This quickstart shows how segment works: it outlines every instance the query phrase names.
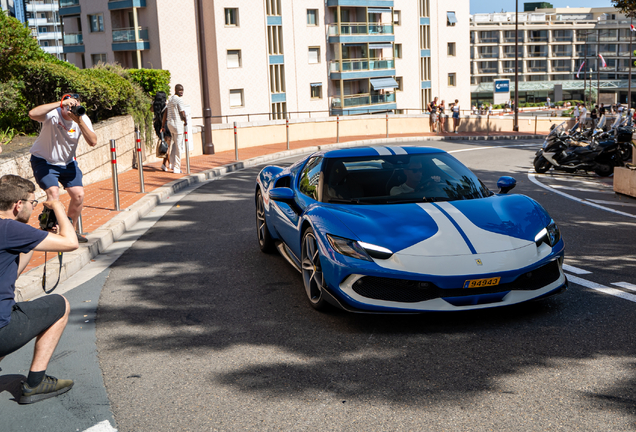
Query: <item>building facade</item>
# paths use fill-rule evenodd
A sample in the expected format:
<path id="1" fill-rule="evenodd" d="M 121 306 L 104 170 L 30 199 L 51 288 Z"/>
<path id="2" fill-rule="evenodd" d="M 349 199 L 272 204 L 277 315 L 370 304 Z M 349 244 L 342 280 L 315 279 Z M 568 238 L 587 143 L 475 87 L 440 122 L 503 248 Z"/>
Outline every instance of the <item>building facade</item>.
<path id="1" fill-rule="evenodd" d="M 43 50 L 62 59 L 63 57 L 63 47 L 61 21 L 58 12 L 59 8 L 59 4 L 58 0 L 0 0 L 0 7 L 11 16 L 26 24 L 31 31 L 32 36 L 36 39 Z"/>
<path id="2" fill-rule="evenodd" d="M 548 8 L 519 14 L 518 55 L 519 103 L 543 101 L 549 96 L 553 102 L 560 100 L 584 100 L 584 89 L 600 87 L 601 103 L 627 103 L 630 63 L 636 43 L 629 50 L 634 31 L 630 31 L 631 20 L 613 8 Z M 475 103 L 492 102 L 493 80 L 501 78 L 509 79 L 514 89 L 515 51 L 515 12 L 510 13 L 476 14 L 471 16 L 470 30 L 471 52 L 471 99 Z M 632 98 L 632 105 L 636 104 L 636 90 Z"/>
<path id="3" fill-rule="evenodd" d="M 457 98 L 468 109 L 470 92 L 469 47 L 465 42 L 469 36 L 469 0 L 455 1 L 451 9 L 438 0 L 226 0 L 203 2 L 202 16 L 210 100 L 213 122 L 240 120 L 282 119 L 289 113 L 299 113 L 292 117 L 344 115 L 390 112 L 420 112 L 434 96 L 451 102 Z M 59 0 L 64 24 L 64 50 L 67 60 L 81 67 L 91 67 L 101 62 L 116 62 L 125 67 L 160 68 L 170 70 L 173 84 L 182 83 L 195 120 L 201 117 L 201 80 L 196 0 Z"/>

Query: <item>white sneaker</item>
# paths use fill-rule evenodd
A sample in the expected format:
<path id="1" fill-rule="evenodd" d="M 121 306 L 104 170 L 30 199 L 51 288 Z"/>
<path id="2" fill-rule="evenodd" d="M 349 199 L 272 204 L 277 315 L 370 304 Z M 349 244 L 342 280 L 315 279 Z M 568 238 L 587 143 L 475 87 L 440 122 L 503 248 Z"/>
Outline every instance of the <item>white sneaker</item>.
<path id="1" fill-rule="evenodd" d="M 175 169 L 174 168 L 173 173 L 178 174 L 182 173 L 181 172 L 181 170 L 179 169 Z"/>
<path id="2" fill-rule="evenodd" d="M 166 172 L 168 171 L 168 170 L 165 165 L 162 164 L 161 169 Z"/>

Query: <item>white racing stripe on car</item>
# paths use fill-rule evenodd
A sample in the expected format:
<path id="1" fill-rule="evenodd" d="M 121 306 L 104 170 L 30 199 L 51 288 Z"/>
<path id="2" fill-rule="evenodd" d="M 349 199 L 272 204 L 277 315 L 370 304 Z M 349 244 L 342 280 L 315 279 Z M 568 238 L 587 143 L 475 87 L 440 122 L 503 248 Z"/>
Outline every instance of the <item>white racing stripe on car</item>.
<path id="1" fill-rule="evenodd" d="M 384 156 L 390 156 L 394 154 L 387 148 L 383 146 L 374 146 L 373 149 L 377 151 L 379 155 Z"/>
<path id="2" fill-rule="evenodd" d="M 590 281 L 572 275 L 568 275 L 568 280 L 579 285 L 589 288 L 602 293 L 618 297 L 629 301 L 636 302 L 636 295 L 624 292 L 624 291 L 609 287 Z"/>
<path id="3" fill-rule="evenodd" d="M 404 155 L 408 154 L 403 148 L 395 146 L 387 146 L 387 148 L 394 152 L 397 155 Z"/>
<path id="4" fill-rule="evenodd" d="M 519 249 L 534 243 L 534 242 L 520 239 L 501 234 L 496 233 L 485 230 L 477 226 L 466 217 L 465 215 L 449 202 L 441 202 L 436 204 L 450 215 L 464 232 L 473 246 L 477 253 L 489 253 L 507 250 L 512 250 Z"/>

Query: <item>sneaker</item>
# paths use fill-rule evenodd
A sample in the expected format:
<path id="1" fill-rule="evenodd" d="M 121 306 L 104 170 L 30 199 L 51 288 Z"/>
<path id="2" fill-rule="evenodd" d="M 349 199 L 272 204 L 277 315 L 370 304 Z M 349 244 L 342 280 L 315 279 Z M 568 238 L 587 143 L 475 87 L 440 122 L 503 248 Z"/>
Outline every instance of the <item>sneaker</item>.
<path id="1" fill-rule="evenodd" d="M 162 163 L 161 169 L 165 172 L 169 171 L 168 170 L 168 168 L 164 165 Z"/>
<path id="2" fill-rule="evenodd" d="M 76 232 L 77 238 L 79 243 L 87 243 L 88 241 L 88 239 L 80 234 L 81 233 Z"/>
<path id="3" fill-rule="evenodd" d="M 42 400 L 57 396 L 70 390 L 73 386 L 74 382 L 71 380 L 59 380 L 54 377 L 46 375 L 40 384 L 34 388 L 29 387 L 26 382 L 22 382 L 22 395 L 19 401 L 20 404 L 28 404 L 38 402 Z"/>
<path id="4" fill-rule="evenodd" d="M 182 173 L 181 172 L 181 170 L 179 169 L 175 169 L 174 168 L 173 173 L 178 174 Z"/>

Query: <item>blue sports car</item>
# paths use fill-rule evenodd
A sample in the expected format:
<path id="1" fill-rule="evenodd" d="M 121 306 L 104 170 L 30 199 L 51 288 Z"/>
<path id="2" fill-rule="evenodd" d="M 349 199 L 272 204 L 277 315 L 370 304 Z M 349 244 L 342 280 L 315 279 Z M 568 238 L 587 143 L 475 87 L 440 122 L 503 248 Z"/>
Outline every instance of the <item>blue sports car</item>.
<path id="1" fill-rule="evenodd" d="M 512 177 L 501 177 L 498 182 L 499 193 L 492 192 L 466 167 L 448 153 L 435 148 L 386 146 L 343 149 L 315 153 L 289 167 L 268 166 L 258 174 L 255 191 L 257 232 L 260 249 L 265 252 L 279 251 L 302 275 L 306 295 L 313 308 L 322 309 L 330 304 L 349 311 L 379 313 L 471 310 L 509 305 L 546 297 L 566 290 L 567 281 L 562 269 L 564 246 L 558 227 L 541 205 L 527 196 L 506 194 L 516 185 Z"/>

